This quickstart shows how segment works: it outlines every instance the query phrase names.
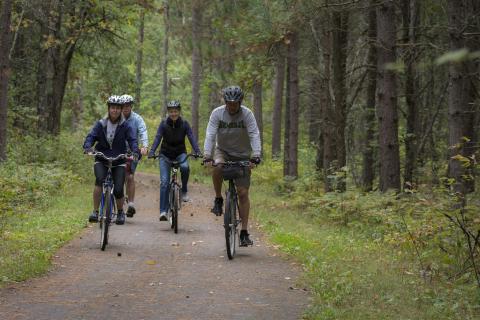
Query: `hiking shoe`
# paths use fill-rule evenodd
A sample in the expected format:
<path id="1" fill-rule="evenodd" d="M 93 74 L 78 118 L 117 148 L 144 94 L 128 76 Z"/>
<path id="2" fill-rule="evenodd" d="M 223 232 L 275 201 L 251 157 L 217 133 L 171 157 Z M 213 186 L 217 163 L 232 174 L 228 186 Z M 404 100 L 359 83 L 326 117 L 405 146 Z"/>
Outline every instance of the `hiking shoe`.
<path id="1" fill-rule="evenodd" d="M 211 212 L 215 214 L 217 216 L 221 216 L 223 212 L 223 198 L 215 198 L 214 205 L 214 206 L 211 210 Z"/>
<path id="2" fill-rule="evenodd" d="M 190 199 L 187 192 L 182 192 L 182 201 L 185 202 L 189 202 L 190 200 Z"/>
<path id="3" fill-rule="evenodd" d="M 128 205 L 127 212 L 126 211 L 126 216 L 130 218 L 134 216 L 136 212 L 136 210 L 134 206 L 132 205 Z"/>
<path id="4" fill-rule="evenodd" d="M 160 215 L 159 220 L 161 221 L 165 221 L 169 220 L 167 218 L 167 213 L 165 212 L 161 212 Z"/>
<path id="5" fill-rule="evenodd" d="M 118 225 L 123 225 L 125 222 L 125 215 L 124 211 L 118 211 L 117 216 L 115 223 Z"/>
<path id="6" fill-rule="evenodd" d="M 246 230 L 241 230 L 240 235 L 240 242 L 239 246 L 242 247 L 252 246 L 253 245 L 253 241 L 249 238 L 249 234 L 248 233 Z"/>
<path id="7" fill-rule="evenodd" d="M 98 212 L 94 211 L 90 214 L 89 218 L 89 222 L 98 222 Z"/>

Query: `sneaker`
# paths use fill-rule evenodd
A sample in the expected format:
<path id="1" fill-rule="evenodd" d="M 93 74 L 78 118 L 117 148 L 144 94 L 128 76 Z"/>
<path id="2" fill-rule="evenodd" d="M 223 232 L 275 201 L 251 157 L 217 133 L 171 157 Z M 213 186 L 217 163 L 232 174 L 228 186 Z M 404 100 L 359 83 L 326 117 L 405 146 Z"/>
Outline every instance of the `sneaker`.
<path id="1" fill-rule="evenodd" d="M 189 202 L 190 200 L 190 199 L 187 192 L 182 192 L 182 201 L 185 202 Z"/>
<path id="2" fill-rule="evenodd" d="M 214 206 L 211 210 L 211 212 L 215 214 L 217 216 L 221 216 L 223 212 L 223 198 L 215 198 L 214 205 Z"/>
<path id="3" fill-rule="evenodd" d="M 136 212 L 136 210 L 134 206 L 132 205 L 134 204 L 129 204 L 127 209 L 126 216 L 130 218 L 134 216 Z"/>
<path id="4" fill-rule="evenodd" d="M 160 215 L 159 220 L 161 221 L 165 221 L 169 220 L 167 218 L 167 213 L 165 212 L 161 212 Z"/>
<path id="5" fill-rule="evenodd" d="M 94 211 L 90 214 L 89 218 L 89 222 L 98 222 L 98 212 Z"/>
<path id="6" fill-rule="evenodd" d="M 117 217 L 115 223 L 118 225 L 123 225 L 125 222 L 125 215 L 124 211 L 118 211 Z"/>
<path id="7" fill-rule="evenodd" d="M 247 231 L 245 230 L 241 230 L 240 235 L 240 242 L 239 246 L 242 247 L 251 246 L 253 245 L 253 241 L 249 238 L 249 235 Z"/>

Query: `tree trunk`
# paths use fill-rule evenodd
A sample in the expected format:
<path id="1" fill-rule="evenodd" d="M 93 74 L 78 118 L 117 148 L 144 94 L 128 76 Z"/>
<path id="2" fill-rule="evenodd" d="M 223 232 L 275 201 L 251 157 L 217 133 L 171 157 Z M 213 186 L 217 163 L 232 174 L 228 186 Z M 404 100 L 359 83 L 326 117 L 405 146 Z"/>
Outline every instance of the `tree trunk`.
<path id="1" fill-rule="evenodd" d="M 290 41 L 288 48 L 287 63 L 289 67 L 290 76 L 289 79 L 289 93 L 290 101 L 289 116 L 290 120 L 289 135 L 289 145 L 288 149 L 289 155 L 288 159 L 289 163 L 287 176 L 298 178 L 298 140 L 299 118 L 299 74 L 298 76 L 299 61 L 298 57 L 299 51 L 299 41 L 297 32 L 294 32 L 289 35 Z"/>
<path id="2" fill-rule="evenodd" d="M 7 132 L 7 121 L 8 99 L 8 85 L 10 73 L 10 66 L 9 55 L 11 44 L 11 39 L 10 26 L 11 22 L 12 0 L 4 0 L 1 5 L 0 18 L 0 86 L 0 162 L 6 160 Z"/>
<path id="3" fill-rule="evenodd" d="M 162 116 L 165 116 L 167 111 L 167 106 L 169 91 L 168 69 L 169 47 L 170 26 L 169 15 L 169 5 L 168 0 L 164 0 L 164 25 L 165 31 L 163 45 L 163 59 L 162 64 L 163 84 L 162 91 L 163 97 Z"/>
<path id="4" fill-rule="evenodd" d="M 142 70 L 143 54 L 144 32 L 145 12 L 145 8 L 142 7 L 140 10 L 140 16 L 139 18 L 140 22 L 138 32 L 137 57 L 136 55 L 136 80 L 135 99 L 136 109 L 139 110 L 141 105 L 141 98 L 142 76 Z"/>
<path id="5" fill-rule="evenodd" d="M 39 117 L 39 128 L 45 133 L 57 135 L 60 133 L 62 104 L 68 79 L 68 75 L 71 62 L 81 30 L 86 15 L 83 8 L 78 14 L 78 18 L 82 20 L 78 30 L 63 30 L 62 25 L 64 5 L 62 1 L 55 0 L 50 2 L 43 9 L 48 15 L 46 25 L 42 27 L 43 35 L 47 35 L 48 43 L 48 48 L 43 52 L 38 71 L 38 106 L 37 110 Z M 65 41 L 65 38 L 73 39 L 73 41 Z"/>
<path id="6" fill-rule="evenodd" d="M 199 111 L 200 93 L 201 71 L 201 47 L 202 20 L 203 8 L 201 0 L 193 0 L 192 25 L 192 43 L 193 47 L 192 58 L 192 101 L 191 105 L 192 117 L 192 129 L 194 137 L 198 140 L 199 126 Z"/>
<path id="7" fill-rule="evenodd" d="M 333 52 L 335 53 L 332 60 L 334 81 L 335 109 L 336 146 L 337 152 L 337 172 L 344 172 L 343 168 L 346 166 L 346 146 L 345 135 L 347 104 L 346 99 L 347 95 L 346 84 L 346 69 L 347 57 L 348 35 L 348 14 L 345 10 L 340 12 L 336 11 L 333 14 L 333 24 L 334 28 L 333 37 Z M 346 187 L 344 174 L 340 175 L 337 175 L 337 191 L 345 191 Z"/>
<path id="8" fill-rule="evenodd" d="M 332 34 L 329 17 L 327 16 L 324 23 L 320 40 L 323 51 L 323 75 L 320 88 L 322 111 L 322 127 L 323 149 L 324 186 L 325 192 L 333 191 L 333 179 L 331 178 L 334 174 L 336 170 L 336 151 L 335 120 L 335 116 L 333 108 L 331 92 L 330 88 L 331 78 Z"/>
<path id="9" fill-rule="evenodd" d="M 449 177 L 455 179 L 453 186 L 454 191 L 463 195 L 474 190 L 474 186 L 473 165 L 471 161 L 465 163 L 461 160 L 471 159 L 475 151 L 475 138 L 474 125 L 476 112 L 476 103 L 473 83 L 475 83 L 475 75 L 478 70 L 473 60 L 466 60 L 461 62 L 452 62 L 449 66 L 449 96 L 448 100 L 449 110 L 449 139 L 450 153 L 448 173 Z M 465 34 L 479 33 L 478 25 L 473 24 L 475 19 L 478 19 L 479 10 L 475 10 L 473 1 L 459 0 L 448 0 L 448 10 L 447 10 L 449 25 L 450 50 L 454 51 L 466 48 L 474 52 L 473 39 L 467 39 Z M 468 167 L 463 165 L 468 163 Z"/>
<path id="10" fill-rule="evenodd" d="M 319 94 L 318 89 L 320 85 L 319 83 L 320 81 L 318 72 L 311 72 L 308 78 L 309 86 L 310 88 L 308 94 L 308 112 L 305 119 L 308 124 L 308 132 L 309 142 L 314 145 L 318 147 L 320 131 L 321 122 L 321 113 L 319 101 Z"/>
<path id="11" fill-rule="evenodd" d="M 283 151 L 284 155 L 283 168 L 283 173 L 284 177 L 287 177 L 290 171 L 289 167 L 290 163 L 289 145 L 290 133 L 290 108 L 291 104 L 290 87 L 290 68 L 288 63 L 286 63 L 286 81 L 285 100 L 284 135 L 284 144 Z"/>
<path id="12" fill-rule="evenodd" d="M 419 26 L 419 0 L 404 0 L 403 7 L 403 21 L 404 41 L 406 45 L 407 55 L 406 53 L 407 66 L 405 84 L 405 92 L 407 108 L 406 125 L 405 150 L 404 189 L 410 189 L 414 188 L 416 178 L 418 133 L 418 115 L 419 115 L 417 103 L 419 100 L 418 94 L 419 82 L 417 75 L 417 51 L 416 47 L 417 35 L 417 30 Z"/>
<path id="13" fill-rule="evenodd" d="M 80 127 L 81 129 L 81 121 L 84 108 L 84 96 L 83 81 L 81 77 L 76 81 L 75 80 L 73 84 L 74 86 L 74 90 L 76 94 L 76 98 L 72 107 L 73 108 L 72 113 L 72 127 L 74 131 L 77 131 Z"/>
<path id="14" fill-rule="evenodd" d="M 254 114 L 260 134 L 260 136 L 262 147 L 262 154 L 263 152 L 263 122 L 262 101 L 262 79 L 255 79 L 253 85 L 253 98 Z"/>
<path id="15" fill-rule="evenodd" d="M 275 65 L 274 94 L 274 102 L 272 120 L 272 158 L 275 159 L 279 157 L 281 152 L 281 134 L 282 112 L 282 107 L 283 95 L 285 80 L 285 58 L 279 48 L 277 54 Z"/>
<path id="16" fill-rule="evenodd" d="M 375 175 L 374 137 L 375 131 L 375 109 L 376 87 L 377 66 L 376 33 L 376 13 L 375 9 L 370 9 L 368 13 L 368 28 L 369 46 L 368 59 L 367 82 L 367 91 L 366 104 L 364 112 L 364 121 L 366 129 L 365 135 L 363 155 L 362 187 L 364 191 L 371 191 L 373 187 L 373 182 Z M 371 0 L 371 3 L 377 1 L 375 0 Z"/>
<path id="17" fill-rule="evenodd" d="M 377 34 L 378 38 L 377 57 L 377 66 L 378 70 L 377 75 L 377 113 L 379 125 L 379 144 L 380 176 L 380 190 L 384 192 L 390 189 L 400 190 L 400 167 L 398 133 L 398 118 L 396 88 L 396 79 L 395 72 L 388 69 L 388 64 L 393 64 L 396 60 L 395 51 L 396 35 L 394 2 L 391 0 L 387 0 L 377 7 Z"/>

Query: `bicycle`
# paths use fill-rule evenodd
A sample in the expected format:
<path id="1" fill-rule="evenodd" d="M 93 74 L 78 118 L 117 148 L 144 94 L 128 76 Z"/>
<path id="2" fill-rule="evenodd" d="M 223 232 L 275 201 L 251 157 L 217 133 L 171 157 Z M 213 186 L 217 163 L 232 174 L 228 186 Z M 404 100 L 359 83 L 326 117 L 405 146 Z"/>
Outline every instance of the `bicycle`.
<path id="1" fill-rule="evenodd" d="M 122 159 L 126 159 L 130 158 L 130 155 L 124 154 L 120 154 L 116 157 L 106 157 L 103 153 L 98 151 L 92 152 L 87 154 L 91 156 L 97 156 L 108 161 L 107 168 L 107 175 L 102 185 L 102 191 L 99 214 L 98 220 L 100 229 L 100 247 L 102 251 L 104 251 L 108 242 L 109 231 L 109 227 L 111 223 L 116 217 L 117 211 L 115 198 L 113 194 L 114 185 L 112 175 L 112 166 L 113 162 Z"/>
<path id="2" fill-rule="evenodd" d="M 190 157 L 198 158 L 201 155 L 193 154 L 188 154 L 183 161 L 172 161 L 165 157 L 164 158 L 171 166 L 171 171 L 170 178 L 168 200 L 169 198 L 168 220 L 174 233 L 178 233 L 178 214 L 181 208 L 180 193 L 181 195 L 181 187 L 177 180 L 177 174 L 181 164 L 185 162 Z M 156 159 L 160 157 L 160 155 L 155 155 L 147 157 L 151 159 Z"/>
<path id="3" fill-rule="evenodd" d="M 239 210 L 238 196 L 234 180 L 245 176 L 251 165 L 250 161 L 228 161 L 222 164 L 222 172 L 223 180 L 228 182 L 228 188 L 226 191 L 224 217 L 224 223 L 226 246 L 227 255 L 230 260 L 234 258 L 236 251 L 237 244 L 238 226 L 241 222 L 241 219 L 236 217 Z M 215 163 L 213 166 L 217 166 Z"/>

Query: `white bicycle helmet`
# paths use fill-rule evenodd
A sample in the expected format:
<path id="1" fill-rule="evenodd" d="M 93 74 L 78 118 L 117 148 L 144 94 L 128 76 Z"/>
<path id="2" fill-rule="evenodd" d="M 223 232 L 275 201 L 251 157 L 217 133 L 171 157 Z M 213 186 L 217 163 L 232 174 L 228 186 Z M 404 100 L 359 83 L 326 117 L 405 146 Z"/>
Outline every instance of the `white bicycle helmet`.
<path id="1" fill-rule="evenodd" d="M 134 103 L 134 99 L 131 95 L 125 94 L 120 97 L 121 98 L 123 102 L 121 103 L 126 104 L 132 104 Z"/>
<path id="2" fill-rule="evenodd" d="M 107 105 L 112 105 L 110 104 L 117 105 L 122 105 L 123 103 L 121 97 L 117 95 L 111 95 L 107 100 Z"/>

